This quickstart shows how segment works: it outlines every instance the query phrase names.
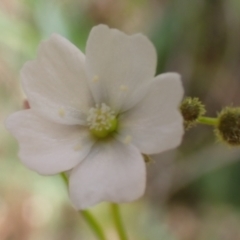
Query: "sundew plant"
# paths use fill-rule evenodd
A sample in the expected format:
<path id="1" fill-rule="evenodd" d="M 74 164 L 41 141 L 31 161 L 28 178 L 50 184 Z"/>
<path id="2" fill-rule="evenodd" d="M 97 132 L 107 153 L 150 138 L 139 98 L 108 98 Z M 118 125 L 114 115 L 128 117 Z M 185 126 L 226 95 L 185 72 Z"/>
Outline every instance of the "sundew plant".
<path id="1" fill-rule="evenodd" d="M 238 80 L 237 54 L 240 50 L 239 44 L 233 40 L 240 25 L 237 13 L 240 8 L 234 1 L 230 1 L 227 8 L 221 1 L 213 5 L 208 2 L 192 3 L 177 0 L 164 3 L 152 1 L 79 1 L 28 1 L 1 3 L 0 24 L 4 32 L 0 38 L 2 61 L 1 97 L 2 101 L 2 159 L 2 186 L 0 239 L 92 239 L 105 240 L 164 239 L 201 240 L 222 237 L 222 232 L 231 237 L 239 234 L 240 215 L 237 209 L 240 201 L 240 194 L 237 183 L 239 178 L 240 114 L 238 87 Z M 14 219 L 13 225 L 9 228 L 9 219 Z M 52 233 L 46 226 L 56 230 Z"/>

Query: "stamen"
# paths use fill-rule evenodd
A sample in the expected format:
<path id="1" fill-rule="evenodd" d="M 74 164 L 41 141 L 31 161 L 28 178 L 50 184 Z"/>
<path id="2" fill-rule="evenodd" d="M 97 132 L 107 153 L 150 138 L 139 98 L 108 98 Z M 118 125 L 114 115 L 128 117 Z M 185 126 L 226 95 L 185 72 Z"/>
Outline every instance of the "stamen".
<path id="1" fill-rule="evenodd" d="M 129 144 L 131 143 L 132 139 L 133 138 L 129 135 L 128 135 L 124 138 L 123 142 L 128 145 Z"/>
<path id="2" fill-rule="evenodd" d="M 59 116 L 62 118 L 66 117 L 65 116 L 65 110 L 62 108 L 60 108 L 58 112 Z"/>
<path id="3" fill-rule="evenodd" d="M 121 91 L 128 91 L 128 86 L 124 85 L 122 85 L 119 87 Z"/>
<path id="4" fill-rule="evenodd" d="M 95 75 L 92 80 L 95 84 L 96 83 L 99 81 L 99 77 L 96 75 Z"/>
<path id="5" fill-rule="evenodd" d="M 82 149 L 82 145 L 81 144 L 77 144 L 74 148 L 75 151 L 78 151 Z"/>

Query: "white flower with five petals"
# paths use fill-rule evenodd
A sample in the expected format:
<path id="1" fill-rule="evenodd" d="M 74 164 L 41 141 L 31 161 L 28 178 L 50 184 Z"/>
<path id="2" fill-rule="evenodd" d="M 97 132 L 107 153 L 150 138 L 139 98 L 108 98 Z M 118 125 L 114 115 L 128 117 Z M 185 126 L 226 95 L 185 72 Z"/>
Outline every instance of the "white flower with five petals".
<path id="1" fill-rule="evenodd" d="M 85 55 L 66 39 L 54 33 L 49 40 L 41 43 L 36 60 L 26 63 L 21 72 L 22 86 L 28 98 L 31 109 L 15 112 L 7 120 L 7 127 L 20 143 L 19 158 L 29 168 L 43 175 L 50 175 L 69 171 L 69 187 L 70 197 L 75 207 L 79 209 L 84 209 L 102 201 L 121 202 L 133 201 L 144 194 L 146 179 L 146 168 L 142 154 L 154 154 L 177 147 L 180 143 L 183 133 L 183 121 L 178 109 L 183 94 L 183 90 L 179 75 L 175 73 L 167 73 L 154 77 L 156 66 L 156 51 L 150 41 L 141 34 L 129 36 L 115 29 L 110 29 L 104 25 L 99 25 L 92 29 L 87 43 Z"/>

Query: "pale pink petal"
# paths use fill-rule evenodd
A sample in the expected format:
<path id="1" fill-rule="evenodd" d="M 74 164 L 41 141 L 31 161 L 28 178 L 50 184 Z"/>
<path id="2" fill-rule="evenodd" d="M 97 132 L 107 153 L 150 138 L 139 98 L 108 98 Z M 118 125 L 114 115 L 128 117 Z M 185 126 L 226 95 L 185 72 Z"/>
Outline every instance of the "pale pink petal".
<path id="1" fill-rule="evenodd" d="M 129 36 L 116 29 L 110 29 L 104 25 L 100 25 L 93 28 L 87 41 L 86 56 L 86 65 L 90 82 L 89 83 L 96 102 L 100 103 L 104 102 L 118 112 L 127 110 L 137 103 L 142 98 L 143 98 L 149 81 L 154 77 L 156 66 L 156 52 L 153 45 L 146 37 L 141 34 L 137 34 Z"/>
<path id="2" fill-rule="evenodd" d="M 119 137 L 123 142 L 127 140 L 130 141 L 139 148 L 142 153 L 151 154 L 157 153 L 177 147 L 181 142 L 184 131 L 183 128 L 183 120 L 179 111 L 179 107 L 183 94 L 183 90 L 179 75 L 175 73 L 168 73 L 157 76 L 153 81 L 148 95 L 133 108 L 123 114 L 120 119 Z"/>
<path id="3" fill-rule="evenodd" d="M 44 117 L 59 123 L 70 124 L 85 124 L 86 112 L 93 103 L 90 91 L 87 84 L 87 80 L 85 68 L 85 57 L 82 52 L 66 39 L 57 34 L 53 34 L 50 39 L 41 43 L 36 60 L 27 62 L 21 71 L 22 84 L 29 101 L 31 107 Z"/>
<path id="4" fill-rule="evenodd" d="M 85 127 L 59 124 L 48 121 L 37 115 L 32 109 L 17 112 L 13 114 L 7 119 L 6 124 L 8 129 L 15 137 L 18 140 L 20 149 L 19 156 L 22 162 L 29 168 L 41 174 L 49 175 L 58 173 L 69 170 L 81 162 L 89 152 L 94 142 Z"/>
<path id="5" fill-rule="evenodd" d="M 107 142 L 97 142 L 93 147 L 91 152 L 84 161 L 79 164 L 76 168 L 74 168 L 70 174 L 70 198 L 77 209 L 84 209 L 89 207 L 102 201 L 107 201 L 120 203 L 123 202 L 127 202 L 135 200 L 143 195 L 145 188 L 146 177 L 144 161 L 139 151 L 133 146 L 123 144 L 115 140 Z"/>

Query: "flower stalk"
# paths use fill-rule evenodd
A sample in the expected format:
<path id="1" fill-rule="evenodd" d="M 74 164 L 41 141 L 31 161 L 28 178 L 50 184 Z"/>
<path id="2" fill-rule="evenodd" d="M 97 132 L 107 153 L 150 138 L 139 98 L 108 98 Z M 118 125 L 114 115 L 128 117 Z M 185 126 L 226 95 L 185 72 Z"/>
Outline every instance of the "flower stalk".
<path id="1" fill-rule="evenodd" d="M 199 117 L 197 120 L 198 123 L 208 125 L 216 126 L 218 124 L 218 120 L 217 118 L 205 117 Z"/>
<path id="2" fill-rule="evenodd" d="M 114 203 L 110 203 L 112 204 L 110 205 L 113 218 L 114 223 L 119 236 L 119 240 L 128 240 L 128 238 L 125 230 L 123 224 L 120 213 L 119 205 Z"/>
<path id="3" fill-rule="evenodd" d="M 85 220 L 94 233 L 96 237 L 100 240 L 106 240 L 106 238 L 104 232 L 94 217 L 90 212 L 86 210 L 81 210 L 83 211 L 79 211 L 81 215 Z"/>

